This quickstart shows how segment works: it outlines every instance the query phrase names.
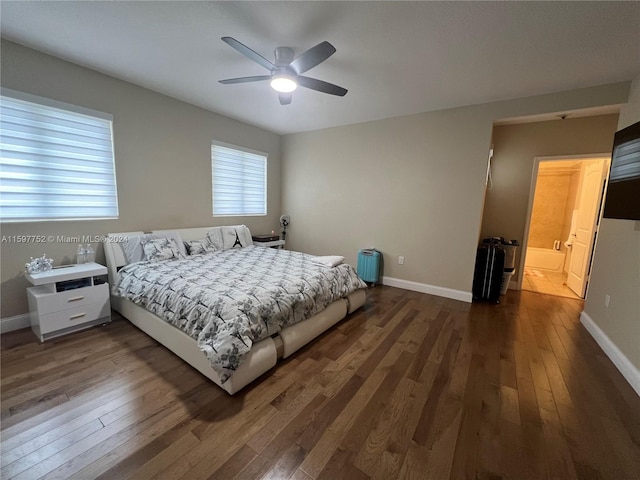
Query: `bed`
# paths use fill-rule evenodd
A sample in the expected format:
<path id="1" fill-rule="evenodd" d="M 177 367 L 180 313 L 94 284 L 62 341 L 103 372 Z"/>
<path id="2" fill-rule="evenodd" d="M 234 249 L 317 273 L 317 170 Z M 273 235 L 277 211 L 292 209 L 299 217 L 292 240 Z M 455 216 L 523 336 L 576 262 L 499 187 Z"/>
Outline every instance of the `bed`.
<path id="1" fill-rule="evenodd" d="M 230 394 L 234 394 L 277 364 L 278 360 L 287 357 L 363 305 L 366 299 L 365 284 L 357 278 L 351 279 L 352 268 L 334 261 L 333 257 L 313 257 L 299 253 L 252 245 L 250 231 L 243 226 L 209 227 L 153 231 L 150 238 L 170 239 L 174 242 L 164 242 L 163 247 L 180 245 L 179 257 L 155 262 L 138 262 L 130 247 L 146 235 L 141 231 L 109 234 L 104 245 L 110 284 L 112 288 L 111 306 L 130 322 L 180 357 Z M 261 322 L 254 322 L 250 328 L 245 324 L 229 333 L 225 330 L 227 321 L 220 322 L 221 327 L 213 327 L 215 335 L 210 335 L 211 327 L 200 328 L 207 323 L 200 319 L 217 315 L 228 307 L 219 307 L 214 291 L 221 297 L 250 298 L 246 303 L 236 302 L 231 308 L 244 312 L 243 308 L 259 311 Z M 278 292 L 284 279 L 268 279 L 267 270 L 273 270 L 283 277 L 294 277 L 297 267 L 310 269 L 312 276 L 299 281 L 297 298 L 290 301 L 291 313 L 280 313 L 287 301 L 280 297 L 273 299 L 265 296 L 271 291 Z M 188 307 L 189 315 L 183 313 L 184 297 L 195 296 L 207 307 Z M 345 285 L 333 283 L 322 284 L 314 282 L 333 276 L 343 277 Z M 254 286 L 248 293 L 236 293 L 228 288 L 234 283 L 247 288 Z M 224 343 L 224 349 L 218 335 L 232 339 L 233 355 L 228 355 L 230 346 Z M 250 264 L 251 277 L 242 275 L 243 262 Z M 165 300 L 157 301 L 158 290 L 167 290 Z M 321 292 L 319 299 L 309 300 L 313 291 Z M 255 341 L 247 341 L 248 332 L 255 336 Z M 202 247 L 208 240 L 210 249 L 203 252 Z M 283 257 L 289 263 L 285 266 L 278 266 Z M 160 241 L 154 240 L 143 247 L 147 248 L 154 242 L 159 245 Z M 178 294 L 176 285 L 185 287 Z"/>

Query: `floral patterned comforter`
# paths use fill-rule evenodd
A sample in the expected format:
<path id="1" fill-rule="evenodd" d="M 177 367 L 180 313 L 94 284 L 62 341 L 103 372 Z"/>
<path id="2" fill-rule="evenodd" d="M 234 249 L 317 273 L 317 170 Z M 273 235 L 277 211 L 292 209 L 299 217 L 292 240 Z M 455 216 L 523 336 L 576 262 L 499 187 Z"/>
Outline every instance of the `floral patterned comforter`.
<path id="1" fill-rule="evenodd" d="M 128 265 L 121 269 L 113 293 L 130 300 L 157 315 L 195 339 L 224 383 L 238 367 L 254 343 L 278 332 L 285 327 L 309 318 L 336 300 L 366 286 L 352 267 L 346 264 L 328 267 L 314 263 L 314 257 L 303 253 L 255 246 L 233 249 L 156 262 L 140 262 Z"/>

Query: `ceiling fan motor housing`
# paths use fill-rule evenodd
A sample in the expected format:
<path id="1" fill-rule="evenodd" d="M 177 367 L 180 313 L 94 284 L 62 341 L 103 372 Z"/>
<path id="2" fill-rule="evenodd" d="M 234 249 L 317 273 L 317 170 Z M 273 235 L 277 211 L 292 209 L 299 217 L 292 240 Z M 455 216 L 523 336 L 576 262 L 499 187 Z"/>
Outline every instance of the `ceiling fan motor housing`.
<path id="1" fill-rule="evenodd" d="M 286 47 L 276 47 L 274 51 L 275 61 L 275 65 L 278 67 L 282 67 L 287 66 L 293 61 L 294 57 L 294 52 L 292 48 Z"/>
<path id="2" fill-rule="evenodd" d="M 295 71 L 291 68 L 287 66 L 282 66 L 284 67 L 277 67 L 272 70 L 272 77 L 276 77 L 281 76 L 289 77 L 295 79 L 297 75 Z"/>

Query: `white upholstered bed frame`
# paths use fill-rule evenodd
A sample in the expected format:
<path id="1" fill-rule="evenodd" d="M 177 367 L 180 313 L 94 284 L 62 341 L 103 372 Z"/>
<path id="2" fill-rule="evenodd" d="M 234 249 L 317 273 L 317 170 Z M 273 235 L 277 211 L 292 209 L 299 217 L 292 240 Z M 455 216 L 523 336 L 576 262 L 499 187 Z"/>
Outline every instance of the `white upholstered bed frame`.
<path id="1" fill-rule="evenodd" d="M 221 383 L 219 375 L 212 369 L 206 356 L 198 347 L 196 341 L 183 332 L 149 311 L 122 297 L 111 296 L 111 306 L 137 327 L 166 347 L 230 394 L 235 393 L 270 369 L 274 367 L 279 359 L 287 357 L 364 304 L 366 297 L 365 291 L 361 289 L 342 299 L 336 301 L 321 312 L 306 320 L 283 329 L 278 335 L 263 340 L 254 344 L 250 352 L 240 366 L 225 383 Z M 114 286 L 118 273 L 118 269 L 128 263 L 119 242 L 125 237 L 144 234 L 142 232 L 111 233 L 104 244 L 110 285 Z M 212 227 L 195 228 L 155 231 L 150 233 L 161 234 L 167 232 L 178 232 L 184 241 L 203 239 Z"/>

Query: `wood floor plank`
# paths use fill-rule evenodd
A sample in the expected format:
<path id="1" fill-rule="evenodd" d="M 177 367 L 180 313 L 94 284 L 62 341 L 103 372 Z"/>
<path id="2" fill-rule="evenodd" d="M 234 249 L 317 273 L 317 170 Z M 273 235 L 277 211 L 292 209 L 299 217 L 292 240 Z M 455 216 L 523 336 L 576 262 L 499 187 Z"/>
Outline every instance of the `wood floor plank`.
<path id="1" fill-rule="evenodd" d="M 343 388 L 339 391 L 337 395 L 327 401 L 313 421 L 307 427 L 298 439 L 296 443 L 307 451 L 312 450 L 315 446 L 328 426 L 333 422 L 344 407 L 361 387 L 364 381 L 359 375 L 353 375 Z"/>
<path id="2" fill-rule="evenodd" d="M 369 401 L 363 407 L 358 417 L 349 431 L 345 435 L 341 444 L 345 448 L 349 449 L 356 455 L 360 450 L 374 424 L 397 387 L 404 373 L 408 367 L 412 359 L 412 355 L 407 352 L 403 352 Z"/>
<path id="3" fill-rule="evenodd" d="M 482 417 L 481 413 L 483 400 L 483 393 L 485 381 L 484 374 L 484 359 L 481 355 L 473 354 L 471 361 L 465 394 L 463 401 L 464 409 L 454 450 L 450 478 L 455 479 L 468 478 L 475 475 L 477 464 L 478 439 Z"/>
<path id="4" fill-rule="evenodd" d="M 71 446 L 83 440 L 95 432 L 99 431 L 104 427 L 98 418 L 73 430 L 56 440 L 46 444 L 19 458 L 12 462 L 8 461 L 7 465 L 3 467 L 0 473 L 0 478 L 12 478 L 30 468 L 35 464 L 39 463 L 49 458 Z"/>
<path id="5" fill-rule="evenodd" d="M 311 477 L 302 470 L 299 467 L 290 478 L 289 480 L 313 480 L 312 477 Z"/>
<path id="6" fill-rule="evenodd" d="M 390 438 L 391 431 L 405 409 L 410 397 L 415 384 L 413 380 L 407 378 L 403 378 L 392 396 L 390 401 L 371 430 L 363 446 L 358 453 L 354 461 L 355 466 L 367 474 L 372 477 L 378 471 Z"/>
<path id="7" fill-rule="evenodd" d="M 285 478 L 289 478 L 297 469 L 297 468 L 306 455 L 306 451 L 298 444 L 294 443 L 289 448 L 275 464 L 262 478 L 265 480 L 279 480 Z"/>
<path id="8" fill-rule="evenodd" d="M 535 479 L 538 478 L 546 478 L 548 470 L 544 449 L 544 438 L 542 430 L 542 421 L 540 415 L 540 409 L 533 380 L 523 378 L 519 378 L 518 383 L 519 405 L 521 425 L 523 452 L 523 459 L 527 468 L 527 478 Z"/>
<path id="9" fill-rule="evenodd" d="M 545 441 L 547 462 L 549 466 L 548 474 L 548 478 L 552 480 L 567 480 L 578 479 L 577 475 L 569 447 L 566 440 L 558 414 L 555 410 L 540 409 L 542 421 L 543 435 Z"/>
<path id="10" fill-rule="evenodd" d="M 317 478 L 317 480 L 334 480 L 338 479 L 343 480 L 368 480 L 370 477 L 365 474 L 356 467 L 354 466 L 353 462 L 355 455 L 352 451 L 339 447 L 329 461 L 321 473 Z"/>
<path id="11" fill-rule="evenodd" d="M 527 468 L 523 460 L 524 451 L 521 426 L 519 419 L 517 424 L 505 419 L 500 419 L 500 463 L 501 461 L 500 471 L 504 478 L 511 479 L 526 479 L 528 476 Z"/>
<path id="12" fill-rule="evenodd" d="M 170 444 L 175 428 L 185 423 L 189 425 L 188 409 L 179 409 L 175 411 L 146 428 L 136 432 L 122 443 L 118 445 L 108 442 L 104 442 L 93 449 L 92 458 L 97 457 L 76 473 L 74 477 L 79 479 L 88 478 L 97 478 L 106 472 L 110 472 L 109 476 L 123 476 L 131 470 L 143 463 L 142 458 L 153 456 Z M 154 410 L 163 411 L 165 394 L 150 402 L 145 407 Z M 191 388 L 196 395 L 203 393 L 197 384 L 190 386 L 186 383 L 185 388 Z M 164 441 L 158 442 L 153 442 L 161 433 Z M 106 427 L 111 423 L 107 424 L 101 419 L 102 424 Z M 128 414 L 136 412 L 127 410 Z M 75 468 L 79 467 L 75 461 Z M 179 432 L 178 437 L 182 436 Z"/>
<path id="13" fill-rule="evenodd" d="M 553 396 L 555 402 L 571 406 L 572 402 L 570 394 L 568 390 L 563 376 L 559 368 L 555 357 L 551 351 L 543 351 L 541 354 L 549 383 Z M 555 409 L 549 409 L 553 411 Z"/>
<path id="14" fill-rule="evenodd" d="M 184 364 L 178 364 L 164 379 L 147 377 L 138 378 L 122 387 L 115 385 L 110 389 L 104 388 L 95 390 L 100 395 L 94 396 L 87 395 L 79 398 L 75 398 L 64 404 L 32 417 L 3 432 L 2 449 L 1 451 L 3 455 L 11 450 L 27 444 L 30 451 L 56 439 L 73 429 L 103 415 L 140 396 L 156 388 L 167 379 L 182 377 L 189 367 Z"/>
<path id="15" fill-rule="evenodd" d="M 430 452 L 422 446 L 414 443 L 410 447 L 405 457 L 398 477 L 407 480 L 422 480 L 426 479 L 425 473 L 429 467 Z"/>
<path id="16" fill-rule="evenodd" d="M 211 480 L 226 480 L 235 477 L 244 467 L 258 456 L 258 453 L 245 444 L 228 460 L 208 478 Z"/>
<path id="17" fill-rule="evenodd" d="M 272 466 L 296 443 L 299 437 L 316 417 L 327 400 L 324 395 L 319 394 L 310 402 L 305 407 L 302 411 L 291 420 L 283 430 L 276 435 L 273 439 L 260 453 L 259 457 L 248 464 L 247 467 L 258 479 L 269 471 Z M 188 478 L 193 478 L 191 472 Z M 256 468 L 256 464 L 259 464 L 259 468 Z"/>
<path id="18" fill-rule="evenodd" d="M 452 369 L 460 342 L 460 338 L 457 332 L 450 336 L 447 345 L 444 355 L 440 360 L 439 367 L 431 387 L 427 401 L 424 406 L 414 432 L 413 439 L 416 443 L 420 444 L 429 448 L 434 432 L 434 428 L 436 415 L 443 402 L 447 402 L 447 395 L 448 385 L 451 378 Z"/>
<path id="19" fill-rule="evenodd" d="M 449 398 L 442 411 L 442 416 L 438 420 L 432 442 L 430 443 L 429 460 L 425 471 L 424 478 L 440 479 L 441 478 L 449 478 L 451 471 L 457 440 L 463 413 L 462 404 L 458 399 Z"/>
<path id="20" fill-rule="evenodd" d="M 314 478 L 319 475 L 338 447 L 346 432 L 350 430 L 356 421 L 363 405 L 367 403 L 379 388 L 386 376 L 386 372 L 379 370 L 375 370 L 366 380 L 356 394 L 351 400 L 343 409 L 332 425 L 326 430 L 315 446 L 309 453 L 302 463 L 300 467 L 305 473 Z"/>
<path id="21" fill-rule="evenodd" d="M 315 398 L 322 393 L 322 388 L 318 382 L 312 385 L 308 384 L 303 384 L 303 388 L 299 390 L 293 401 L 289 402 L 286 409 L 278 411 L 265 426 L 248 440 L 247 444 L 258 453 L 262 452 L 271 441 L 286 428 L 295 417 Z"/>
<path id="22" fill-rule="evenodd" d="M 127 477 L 121 478 L 129 478 L 137 480 L 146 480 L 162 474 L 169 465 L 175 462 L 176 458 L 180 458 L 196 446 L 199 442 L 198 438 L 189 430 L 185 435 L 180 438 L 170 442 L 165 449 L 150 458 Z"/>
<path id="23" fill-rule="evenodd" d="M 385 286 L 369 288 L 366 305 L 234 396 L 229 396 L 196 371 L 115 313 L 112 324 L 39 343 L 29 329 L 0 335 L 1 437 L 0 477 L 22 479 L 229 479 L 434 479 L 640 479 L 640 398 L 580 323 L 581 301 L 527 292 L 508 292 L 499 305 L 466 303 Z"/>
<path id="24" fill-rule="evenodd" d="M 503 420 L 508 421 L 516 425 L 520 425 L 520 418 L 518 392 L 518 390 L 507 385 L 502 385 L 500 389 L 500 418 Z"/>
<path id="25" fill-rule="evenodd" d="M 203 419 L 192 431 L 199 441 L 197 446 L 181 457 L 177 457 L 159 476 L 159 478 L 175 479 L 180 478 L 206 478 L 227 462 L 247 441 L 254 434 L 261 429 L 269 422 L 276 411 L 268 402 L 251 408 L 251 403 L 247 402 L 251 411 L 250 415 L 240 416 L 227 416 L 219 419 L 217 415 L 208 419 Z M 235 403 L 235 399 L 228 399 L 228 403 L 218 412 L 221 413 Z M 220 430 L 235 433 L 227 435 L 220 435 Z"/>
<path id="26" fill-rule="evenodd" d="M 483 394 L 483 414 L 478 437 L 479 444 L 477 464 L 478 476 L 481 478 L 489 478 L 500 476 L 502 454 L 500 446 L 500 390 L 498 386 L 490 382 L 485 382 Z"/>
<path id="27" fill-rule="evenodd" d="M 58 454 L 51 457 L 15 478 L 19 479 L 40 478 L 68 478 L 98 460 L 108 463 L 112 460 L 109 453 L 133 437 L 150 428 L 170 428 L 184 418 L 187 411 L 186 406 L 170 396 L 162 405 L 147 418 L 141 419 L 137 413 L 129 415 L 114 423 L 101 429 L 79 442 L 72 445 Z M 194 391 L 195 395 L 201 391 L 203 387 L 199 387 Z M 83 478 L 95 478 L 90 475 Z"/>

